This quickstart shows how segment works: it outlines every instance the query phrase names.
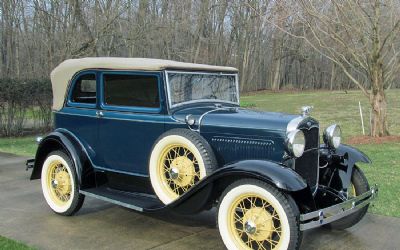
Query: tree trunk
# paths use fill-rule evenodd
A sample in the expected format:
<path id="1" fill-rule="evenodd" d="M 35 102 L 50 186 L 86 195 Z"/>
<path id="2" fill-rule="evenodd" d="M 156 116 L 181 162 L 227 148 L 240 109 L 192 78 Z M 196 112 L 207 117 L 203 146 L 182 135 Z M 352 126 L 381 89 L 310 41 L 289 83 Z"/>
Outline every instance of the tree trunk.
<path id="1" fill-rule="evenodd" d="M 335 83 L 334 84 L 336 77 L 336 64 L 334 63 L 332 63 L 331 73 L 330 84 L 330 89 L 332 92 L 333 88 L 333 87 Z"/>
<path id="2" fill-rule="evenodd" d="M 372 111 L 372 119 L 371 136 L 376 137 L 386 136 L 389 135 L 387 119 L 387 102 L 385 93 L 383 87 L 383 72 L 382 65 L 378 63 L 372 71 L 372 90 L 370 96 L 370 100 Z"/>

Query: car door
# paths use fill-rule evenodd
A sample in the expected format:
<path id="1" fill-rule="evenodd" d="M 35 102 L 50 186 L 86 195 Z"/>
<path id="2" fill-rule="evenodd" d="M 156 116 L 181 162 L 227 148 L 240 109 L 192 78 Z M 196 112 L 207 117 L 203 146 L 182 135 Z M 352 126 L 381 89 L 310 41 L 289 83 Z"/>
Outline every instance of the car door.
<path id="1" fill-rule="evenodd" d="M 67 97 L 66 104 L 61 110 L 55 113 L 55 127 L 58 129 L 63 129 L 67 130 L 75 136 L 85 148 L 88 153 L 90 158 L 95 165 L 98 164 L 98 140 L 97 142 L 98 134 L 98 119 L 96 115 L 98 104 L 98 73 L 94 70 L 87 70 L 79 73 L 72 79 Z"/>
<path id="2" fill-rule="evenodd" d="M 103 71 L 100 77 L 101 108 L 99 122 L 99 142 L 101 146 L 101 167 L 107 170 L 121 173 L 125 173 L 142 176 L 148 176 L 148 162 L 152 147 L 157 138 L 164 132 L 165 105 L 163 104 L 164 100 L 161 72 L 131 72 Z"/>

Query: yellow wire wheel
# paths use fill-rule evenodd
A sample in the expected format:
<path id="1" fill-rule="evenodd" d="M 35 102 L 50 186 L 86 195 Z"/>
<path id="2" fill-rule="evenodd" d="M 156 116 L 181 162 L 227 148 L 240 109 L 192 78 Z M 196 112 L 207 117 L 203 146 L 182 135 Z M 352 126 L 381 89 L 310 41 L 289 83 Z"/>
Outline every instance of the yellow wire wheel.
<path id="1" fill-rule="evenodd" d="M 188 191 L 207 175 L 211 172 L 215 164 L 212 154 L 208 148 L 208 144 L 196 133 L 189 130 L 177 129 L 167 133 L 159 139 L 153 148 L 150 158 L 149 167 L 149 172 L 152 186 L 156 194 L 164 204 L 169 204 Z"/>
<path id="2" fill-rule="evenodd" d="M 357 196 L 355 187 L 353 183 L 351 183 L 348 189 L 348 196 L 349 198 L 353 198 Z"/>
<path id="3" fill-rule="evenodd" d="M 229 249 L 287 249 L 291 243 L 291 232 L 288 217 L 280 200 L 276 197 L 274 192 L 278 191 L 271 192 L 263 186 L 257 185 L 250 182 L 235 186 L 227 191 L 220 202 L 218 213 L 218 224 L 220 233 L 225 245 Z M 296 225 L 295 221 L 292 225 Z"/>
<path id="4" fill-rule="evenodd" d="M 46 176 L 47 186 L 50 192 L 50 196 L 53 201 L 59 205 L 64 205 L 70 200 L 72 188 L 71 187 L 71 178 L 69 174 L 68 170 L 61 160 L 56 159 L 49 163 L 50 165 L 47 170 Z"/>
<path id="5" fill-rule="evenodd" d="M 70 208 L 75 195 L 75 184 L 70 165 L 69 161 L 64 154 L 50 154 L 46 159 L 43 164 L 41 176 L 42 190 L 45 198 L 48 204 L 55 212 L 60 213 L 64 213 Z"/>

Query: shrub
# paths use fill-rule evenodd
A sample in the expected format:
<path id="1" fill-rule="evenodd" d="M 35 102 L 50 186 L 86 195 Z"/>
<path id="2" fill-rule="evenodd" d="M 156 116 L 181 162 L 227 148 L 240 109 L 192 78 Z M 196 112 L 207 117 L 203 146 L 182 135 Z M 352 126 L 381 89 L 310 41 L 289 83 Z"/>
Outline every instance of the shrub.
<path id="1" fill-rule="evenodd" d="M 22 134 L 27 125 L 31 128 L 42 130 L 48 130 L 51 125 L 51 102 L 52 98 L 50 81 L 45 79 L 39 80 L 0 79 L 0 135 L 5 136 L 18 136 Z M 26 124 L 28 120 L 30 124 Z"/>

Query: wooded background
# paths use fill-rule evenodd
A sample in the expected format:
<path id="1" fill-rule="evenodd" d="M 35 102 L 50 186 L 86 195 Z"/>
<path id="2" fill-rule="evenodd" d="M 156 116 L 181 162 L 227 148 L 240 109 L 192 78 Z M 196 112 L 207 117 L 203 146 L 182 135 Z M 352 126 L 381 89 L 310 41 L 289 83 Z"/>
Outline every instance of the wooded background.
<path id="1" fill-rule="evenodd" d="M 1 47 L 0 78 L 11 79 L 47 79 L 52 69 L 65 59 L 93 56 L 145 57 L 171 59 L 180 61 L 235 66 L 240 70 L 240 88 L 242 92 L 266 89 L 278 90 L 285 89 L 345 89 L 360 88 L 370 100 L 376 131 L 371 133 L 378 136 L 387 134 L 385 90 L 399 87 L 400 15 L 400 0 L 333 0 L 329 1 L 299 0 L 278 1 L 272 0 L 87 0 L 2 0 L 0 4 L 0 41 Z"/>

